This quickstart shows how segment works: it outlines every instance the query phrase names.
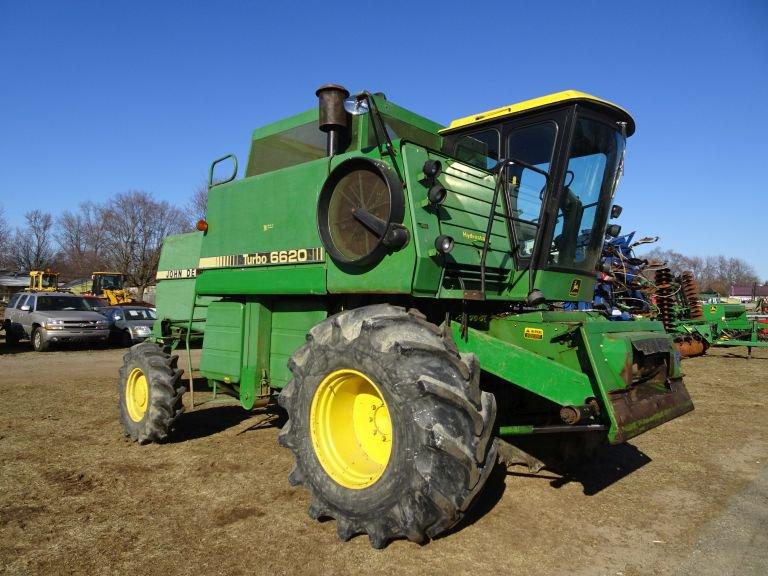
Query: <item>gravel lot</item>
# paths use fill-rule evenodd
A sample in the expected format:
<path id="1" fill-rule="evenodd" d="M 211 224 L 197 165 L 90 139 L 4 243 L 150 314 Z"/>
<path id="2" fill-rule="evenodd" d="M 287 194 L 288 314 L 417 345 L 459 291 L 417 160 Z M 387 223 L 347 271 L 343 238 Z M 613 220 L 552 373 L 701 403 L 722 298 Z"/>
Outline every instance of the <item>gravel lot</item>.
<path id="1" fill-rule="evenodd" d="M 619 576 L 658 574 L 768 574 L 768 428 L 764 420 L 768 387 L 768 351 L 756 351 L 752 360 L 745 360 L 746 349 L 713 350 L 705 357 L 685 360 L 686 382 L 697 406 L 694 412 L 632 440 L 630 444 L 606 449 L 594 462 L 573 471 L 569 478 L 498 466 L 467 521 L 447 535 L 423 547 L 402 540 L 376 552 L 364 536 L 340 543 L 333 521 L 318 523 L 307 517 L 307 492 L 287 484 L 292 455 L 277 444 L 279 420 L 270 414 L 244 412 L 236 406 L 208 403 L 183 416 L 173 443 L 140 447 L 124 440 L 118 423 L 116 377 L 124 350 L 64 350 L 38 354 L 23 346 L 9 354 L 0 338 L 0 572 L 11 574 L 354 574 L 600 574 Z M 197 402 L 210 399 L 209 395 L 197 394 Z"/>

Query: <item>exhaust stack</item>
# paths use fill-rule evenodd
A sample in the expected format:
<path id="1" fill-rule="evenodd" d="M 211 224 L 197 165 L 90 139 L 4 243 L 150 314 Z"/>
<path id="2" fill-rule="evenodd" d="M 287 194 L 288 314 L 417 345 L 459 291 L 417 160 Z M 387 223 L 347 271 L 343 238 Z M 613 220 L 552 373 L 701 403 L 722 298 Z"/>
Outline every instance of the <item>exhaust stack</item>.
<path id="1" fill-rule="evenodd" d="M 334 84 L 327 84 L 320 87 L 316 92 L 319 108 L 319 126 L 320 130 L 327 133 L 327 155 L 332 156 L 338 153 L 342 147 L 342 140 L 347 134 L 349 124 L 347 113 L 344 108 L 344 100 L 350 96 L 349 91 L 342 86 Z"/>

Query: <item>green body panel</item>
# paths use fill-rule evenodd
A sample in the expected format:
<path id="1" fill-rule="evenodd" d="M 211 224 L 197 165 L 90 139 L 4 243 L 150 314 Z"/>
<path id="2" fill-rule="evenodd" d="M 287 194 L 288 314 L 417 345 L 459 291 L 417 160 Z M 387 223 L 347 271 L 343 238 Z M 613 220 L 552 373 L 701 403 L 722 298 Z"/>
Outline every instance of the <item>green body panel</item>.
<path id="1" fill-rule="evenodd" d="M 212 302 L 208 310 L 208 315 L 203 343 L 203 351 L 200 366 L 200 372 L 209 379 L 222 380 L 227 383 L 238 383 L 240 379 L 243 354 L 244 304 L 237 302 L 221 302 Z"/>
<path id="2" fill-rule="evenodd" d="M 287 365 L 291 355 L 305 343 L 307 334 L 311 328 L 326 318 L 327 313 L 321 301 L 299 301 L 287 300 L 285 301 L 276 301 L 273 306 L 269 374 L 271 387 L 280 389 L 285 386 L 292 377 Z"/>
<path id="3" fill-rule="evenodd" d="M 163 320 L 172 321 L 180 327 L 188 325 L 191 317 L 193 321 L 192 328 L 196 331 L 204 331 L 208 305 L 219 298 L 196 296 L 195 284 L 196 280 L 195 275 L 199 260 L 203 237 L 202 232 L 195 232 L 170 236 L 164 240 L 158 266 L 158 276 L 155 295 L 155 303 L 158 313 L 158 321 L 154 323 L 153 331 L 155 338 L 161 338 L 161 324 Z M 173 276 L 170 278 L 163 278 L 163 276 Z M 192 315 L 195 302 L 194 317 Z"/>
<path id="4" fill-rule="evenodd" d="M 213 187 L 210 192 L 206 219 L 209 226 L 200 253 L 201 258 L 238 255 L 264 252 L 322 247 L 315 221 L 316 204 L 321 185 L 328 173 L 328 159 L 321 159 L 295 166 Z M 283 289 L 272 288 L 274 283 L 264 276 L 273 270 L 294 268 L 289 264 L 251 268 L 257 275 L 246 282 L 241 282 L 237 293 L 252 293 L 256 294 L 285 293 Z M 226 269 L 236 269 L 240 266 L 223 262 L 215 266 L 217 270 L 201 270 L 198 291 L 204 294 L 207 289 L 218 292 L 216 280 L 203 279 L 206 275 Z M 306 279 L 297 285 L 297 291 L 310 294 L 325 293 L 324 277 L 319 285 L 314 283 L 318 278 Z M 315 266 L 312 264 L 302 264 L 297 267 Z M 205 282 L 213 282 L 213 287 Z"/>
<path id="5" fill-rule="evenodd" d="M 252 301 L 245 304 L 244 328 L 242 345 L 244 352 L 240 376 L 239 397 L 242 406 L 246 409 L 252 409 L 257 396 L 263 394 L 262 383 L 268 380 L 271 339 L 272 313 L 268 305 L 259 301 Z"/>
<path id="6" fill-rule="evenodd" d="M 484 370 L 526 389 L 534 392 L 560 405 L 582 405 L 594 394 L 586 375 L 513 343 L 477 330 L 470 328 L 466 341 L 460 338 L 461 326 L 453 321 L 452 329 L 460 351 L 473 353 L 477 355 Z"/>
<path id="7" fill-rule="evenodd" d="M 669 419 L 669 414 L 659 412 L 640 419 L 619 419 L 616 414 L 613 397 L 619 394 L 628 395 L 633 385 L 632 372 L 634 348 L 643 346 L 643 341 L 664 347 L 671 380 L 681 377 L 680 360 L 661 323 L 652 321 L 612 322 L 594 312 L 533 312 L 491 320 L 486 331 L 469 328 L 464 338 L 459 322 L 452 322 L 453 334 L 460 350 L 477 354 L 483 369 L 513 384 L 562 406 L 581 406 L 593 401 L 599 402 L 611 442 L 623 441 Z M 514 414 L 499 415 L 497 423 L 502 428 L 514 426 Z M 656 392 L 663 396 L 667 392 L 661 384 Z M 526 428 L 519 428 L 513 433 L 525 433 Z M 678 410 L 686 407 L 677 405 L 672 408 Z"/>
<path id="8" fill-rule="evenodd" d="M 281 389 L 292 377 L 287 365 L 290 357 L 304 342 L 310 329 L 328 315 L 321 300 L 275 300 L 251 301 L 246 303 L 226 301 L 215 302 L 210 306 L 203 344 L 200 373 L 211 381 L 222 382 L 227 386 L 223 390 L 238 394 L 243 408 L 252 409 L 257 397 L 269 394 L 269 388 Z"/>
<path id="9" fill-rule="evenodd" d="M 197 288 L 198 294 L 209 295 L 215 294 L 222 295 L 257 294 L 265 295 L 274 294 L 296 295 L 301 294 L 320 295 L 325 293 L 326 268 L 322 265 L 306 264 L 306 265 L 274 267 L 258 269 L 239 268 L 235 269 L 206 270 L 198 274 Z M 312 290 L 306 287 L 313 286 Z"/>

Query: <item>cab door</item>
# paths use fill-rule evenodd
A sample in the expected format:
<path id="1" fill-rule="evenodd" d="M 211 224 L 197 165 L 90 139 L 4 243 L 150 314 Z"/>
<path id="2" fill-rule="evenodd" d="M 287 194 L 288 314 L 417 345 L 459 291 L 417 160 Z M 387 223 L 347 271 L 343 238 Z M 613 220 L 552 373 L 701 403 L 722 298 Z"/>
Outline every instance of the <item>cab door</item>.
<path id="1" fill-rule="evenodd" d="M 540 230 L 545 226 L 544 217 L 550 200 L 559 188 L 559 180 L 558 169 L 562 154 L 562 146 L 568 115 L 567 110 L 530 116 L 514 120 L 504 125 L 502 131 L 502 156 L 509 160 L 517 160 L 535 167 L 537 171 L 519 164 L 512 166 L 507 175 L 511 180 L 509 188 L 509 207 L 516 238 L 518 243 L 517 255 L 520 267 L 524 267 L 536 253 L 536 243 L 539 242 Z"/>
<path id="2" fill-rule="evenodd" d="M 17 305 L 16 316 L 15 322 L 21 326 L 26 336 L 31 337 L 32 316 L 34 311 L 35 299 L 35 295 L 29 295 L 20 299 Z M 22 310 L 22 306 L 29 306 L 29 310 Z"/>

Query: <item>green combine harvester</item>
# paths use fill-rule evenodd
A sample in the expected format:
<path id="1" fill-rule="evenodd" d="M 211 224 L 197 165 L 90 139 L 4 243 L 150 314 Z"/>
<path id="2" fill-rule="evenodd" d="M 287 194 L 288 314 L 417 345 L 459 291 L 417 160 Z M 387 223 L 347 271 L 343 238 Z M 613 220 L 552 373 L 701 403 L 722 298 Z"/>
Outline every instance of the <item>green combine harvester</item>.
<path id="1" fill-rule="evenodd" d="M 131 348 L 120 371 L 120 408 L 125 434 L 140 443 L 166 440 L 183 409 L 182 396 L 186 387 L 171 351 L 203 342 L 198 372 L 215 392 L 233 395 L 246 410 L 278 402 L 288 415 L 279 440 L 296 458 L 289 480 L 311 493 L 310 517 L 334 517 L 340 539 L 366 533 L 377 548 L 398 537 L 424 543 L 458 523 L 483 487 L 502 450 L 511 445 L 523 446 L 538 458 L 537 446 L 581 457 L 600 442 L 619 443 L 694 409 L 681 377 L 679 354 L 659 321 L 612 322 L 596 312 L 558 312 L 561 302 L 591 300 L 599 257 L 623 163 L 625 142 L 636 126 L 627 111 L 582 92 L 566 91 L 456 120 L 446 128 L 389 102 L 383 94 L 364 92 L 351 96 L 343 87 L 328 84 L 317 91 L 320 106 L 254 131 L 245 177 L 236 181 L 236 159 L 227 156 L 211 165 L 208 211 L 195 233 L 171 237 L 165 242 L 158 272 L 157 314 L 153 340 Z M 233 160 L 233 175 L 214 185 L 214 170 Z"/>

